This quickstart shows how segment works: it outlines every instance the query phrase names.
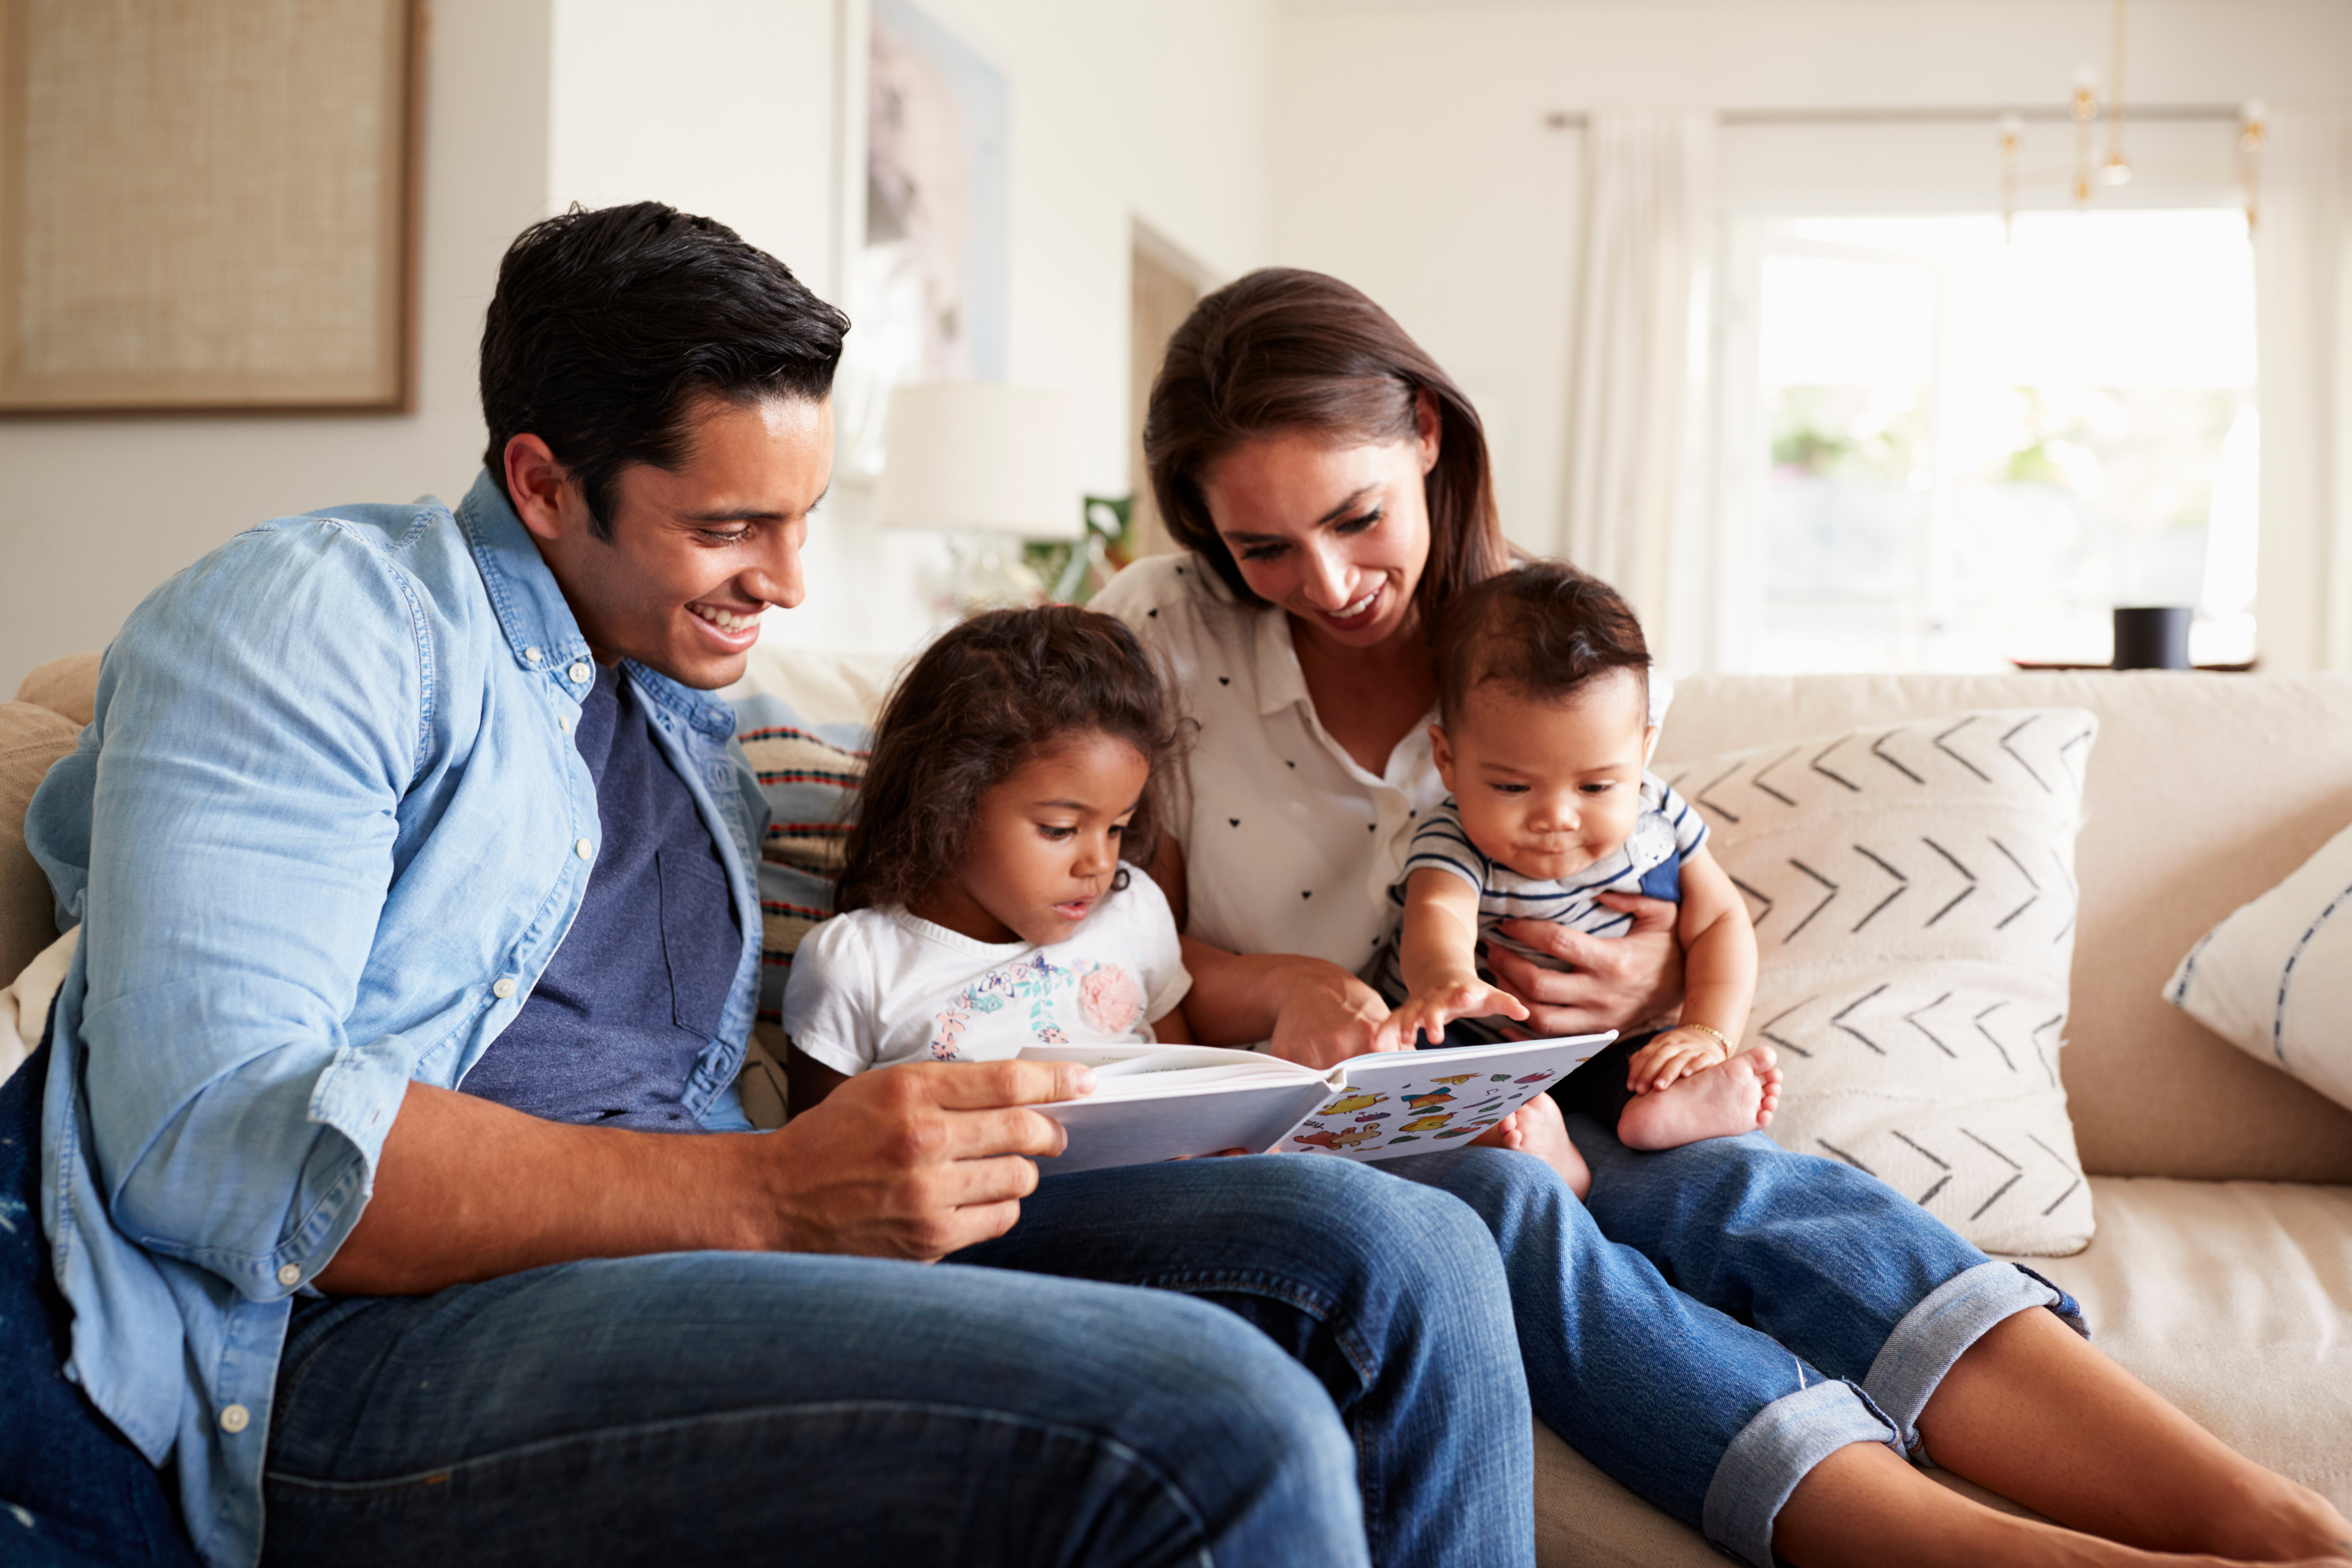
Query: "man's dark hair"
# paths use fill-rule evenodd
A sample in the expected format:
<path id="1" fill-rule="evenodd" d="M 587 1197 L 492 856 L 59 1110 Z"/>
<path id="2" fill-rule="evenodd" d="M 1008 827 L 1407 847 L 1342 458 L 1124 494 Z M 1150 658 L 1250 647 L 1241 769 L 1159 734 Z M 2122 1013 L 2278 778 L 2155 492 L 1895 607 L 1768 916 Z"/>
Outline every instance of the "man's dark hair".
<path id="1" fill-rule="evenodd" d="M 577 206 L 523 230 L 505 253 L 480 350 L 480 393 L 489 436 L 485 462 L 504 492 L 504 449 L 518 433 L 538 435 L 580 485 L 597 535 L 608 539 L 616 478 L 633 463 L 673 469 L 690 457 L 690 405 L 707 395 L 746 404 L 782 395 L 817 401 L 829 394 L 849 320 L 799 282 L 785 266 L 717 221 L 647 202 L 592 211 Z"/>
<path id="2" fill-rule="evenodd" d="M 1147 868 L 1157 847 L 1169 773 L 1179 756 L 1180 725 L 1149 657 L 1127 625 L 1107 615 L 1060 605 L 982 613 L 951 629 L 919 656 L 888 696 L 879 717 L 835 900 L 840 910 L 908 904 L 960 866 L 982 794 L 1055 743 L 1093 731 L 1133 744 L 1150 769 L 1142 798 L 1121 840 L 1120 858 Z"/>
<path id="3" fill-rule="evenodd" d="M 1564 563 L 1537 560 L 1470 585 L 1450 599 L 1433 634 L 1433 655 L 1443 722 L 1451 727 L 1472 689 L 1494 683 L 1542 700 L 1564 700 L 1612 670 L 1633 671 L 1646 700 L 1650 657 L 1638 618 L 1610 585 Z"/>

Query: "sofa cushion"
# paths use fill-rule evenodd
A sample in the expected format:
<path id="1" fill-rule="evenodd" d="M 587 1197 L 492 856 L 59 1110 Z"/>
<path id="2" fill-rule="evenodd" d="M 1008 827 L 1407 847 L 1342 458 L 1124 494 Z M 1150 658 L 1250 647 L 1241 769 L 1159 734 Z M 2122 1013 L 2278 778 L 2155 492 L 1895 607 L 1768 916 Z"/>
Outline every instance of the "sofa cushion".
<path id="1" fill-rule="evenodd" d="M 1776 1046 L 1788 1082 L 1769 1135 L 1791 1151 L 1836 1158 L 1885 1180 L 1980 1247 L 2041 1255 L 2070 1254 L 2087 1243 L 2094 1223 L 2058 1073 L 2076 907 L 2073 861 L 2083 773 L 2097 729 L 2088 712 L 2063 708 L 1982 710 L 1799 739 L 1660 769 L 1709 824 L 1713 854 L 1746 898 L 1759 945 L 1759 976 L 1747 1037 Z"/>
<path id="2" fill-rule="evenodd" d="M 2246 1182 L 2209 1183 L 2159 1178 L 2094 1178 L 2100 1234 L 2091 1247 L 2071 1258 L 2032 1260 L 2030 1266 L 2078 1299 L 2093 1331 L 2095 1345 L 2238 1451 L 2328 1496 L 2340 1509 L 2352 1510 L 2352 1187 Z"/>
<path id="3" fill-rule="evenodd" d="M 2352 827 L 2347 827 L 2278 886 L 2233 912 L 2189 952 L 2166 989 L 2166 998 L 2257 1060 L 2282 1069 L 2342 1105 L 2352 1106 Z"/>
<path id="4" fill-rule="evenodd" d="M 2082 891 L 2063 1075 L 2082 1159 L 2090 1173 L 2352 1183 L 2352 1112 L 2248 1058 L 2160 999 L 2165 978 L 2197 939 L 2231 910 L 2277 883 L 2352 819 L 2352 675 L 2255 676 L 2100 672 L 2083 675 L 1699 677 L 1680 681 L 1657 764 L 1773 741 L 1963 709 L 2068 704 L 2096 714 L 2101 735 L 2089 768 L 2076 865 Z"/>
<path id="5" fill-rule="evenodd" d="M 67 656 L 40 665 L 22 679 L 15 700 L 41 706 L 63 715 L 78 727 L 89 724 L 94 716 L 97 681 L 102 655 L 93 652 Z"/>
<path id="6" fill-rule="evenodd" d="M 49 883 L 24 843 L 24 818 L 30 799 L 52 764 L 73 749 L 80 728 L 75 721 L 46 707 L 25 701 L 0 703 L 0 984 L 5 984 L 57 938 L 54 899 Z"/>

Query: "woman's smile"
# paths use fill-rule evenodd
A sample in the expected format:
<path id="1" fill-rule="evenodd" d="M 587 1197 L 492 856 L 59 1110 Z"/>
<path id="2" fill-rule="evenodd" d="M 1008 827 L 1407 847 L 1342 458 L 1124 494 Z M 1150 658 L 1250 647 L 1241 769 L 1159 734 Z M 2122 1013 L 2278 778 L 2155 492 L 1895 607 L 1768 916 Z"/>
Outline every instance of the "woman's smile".
<path id="1" fill-rule="evenodd" d="M 1385 582 L 1376 584 L 1360 598 L 1336 611 L 1316 611 L 1316 615 L 1337 631 L 1347 632 L 1360 630 L 1378 618 L 1378 612 Z"/>

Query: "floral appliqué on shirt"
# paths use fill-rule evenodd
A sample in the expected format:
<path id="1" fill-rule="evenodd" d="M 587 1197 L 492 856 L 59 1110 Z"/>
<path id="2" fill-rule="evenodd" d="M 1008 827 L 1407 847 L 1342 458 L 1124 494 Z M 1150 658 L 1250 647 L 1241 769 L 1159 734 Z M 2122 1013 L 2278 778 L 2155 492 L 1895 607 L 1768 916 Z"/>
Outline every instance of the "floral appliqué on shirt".
<path id="1" fill-rule="evenodd" d="M 1052 963 L 1040 953 L 989 973 L 959 990 L 936 1016 L 929 1049 L 934 1060 L 964 1060 L 958 1047 L 975 1014 L 994 1014 L 1009 1005 L 1027 1004 L 1030 1030 L 1038 1044 L 1069 1045 L 1066 1032 L 1053 1018 L 1055 998 L 1075 986 L 1081 1015 L 1089 1026 L 1110 1035 L 1130 1030 L 1144 1010 L 1140 984 L 1119 965 L 1093 961 L 1073 969 Z"/>

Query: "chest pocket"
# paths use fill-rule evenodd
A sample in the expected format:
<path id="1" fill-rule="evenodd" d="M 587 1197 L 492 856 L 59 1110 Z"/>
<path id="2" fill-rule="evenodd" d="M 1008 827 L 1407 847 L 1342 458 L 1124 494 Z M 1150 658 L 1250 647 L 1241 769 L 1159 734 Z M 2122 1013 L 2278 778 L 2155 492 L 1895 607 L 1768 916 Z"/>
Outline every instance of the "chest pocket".
<path id="1" fill-rule="evenodd" d="M 697 856 L 667 847 L 656 851 L 663 945 L 672 992 L 674 1023 L 706 1041 L 717 1036 L 741 952 L 741 938 L 735 921 L 731 896 L 722 869 L 705 851 Z"/>

